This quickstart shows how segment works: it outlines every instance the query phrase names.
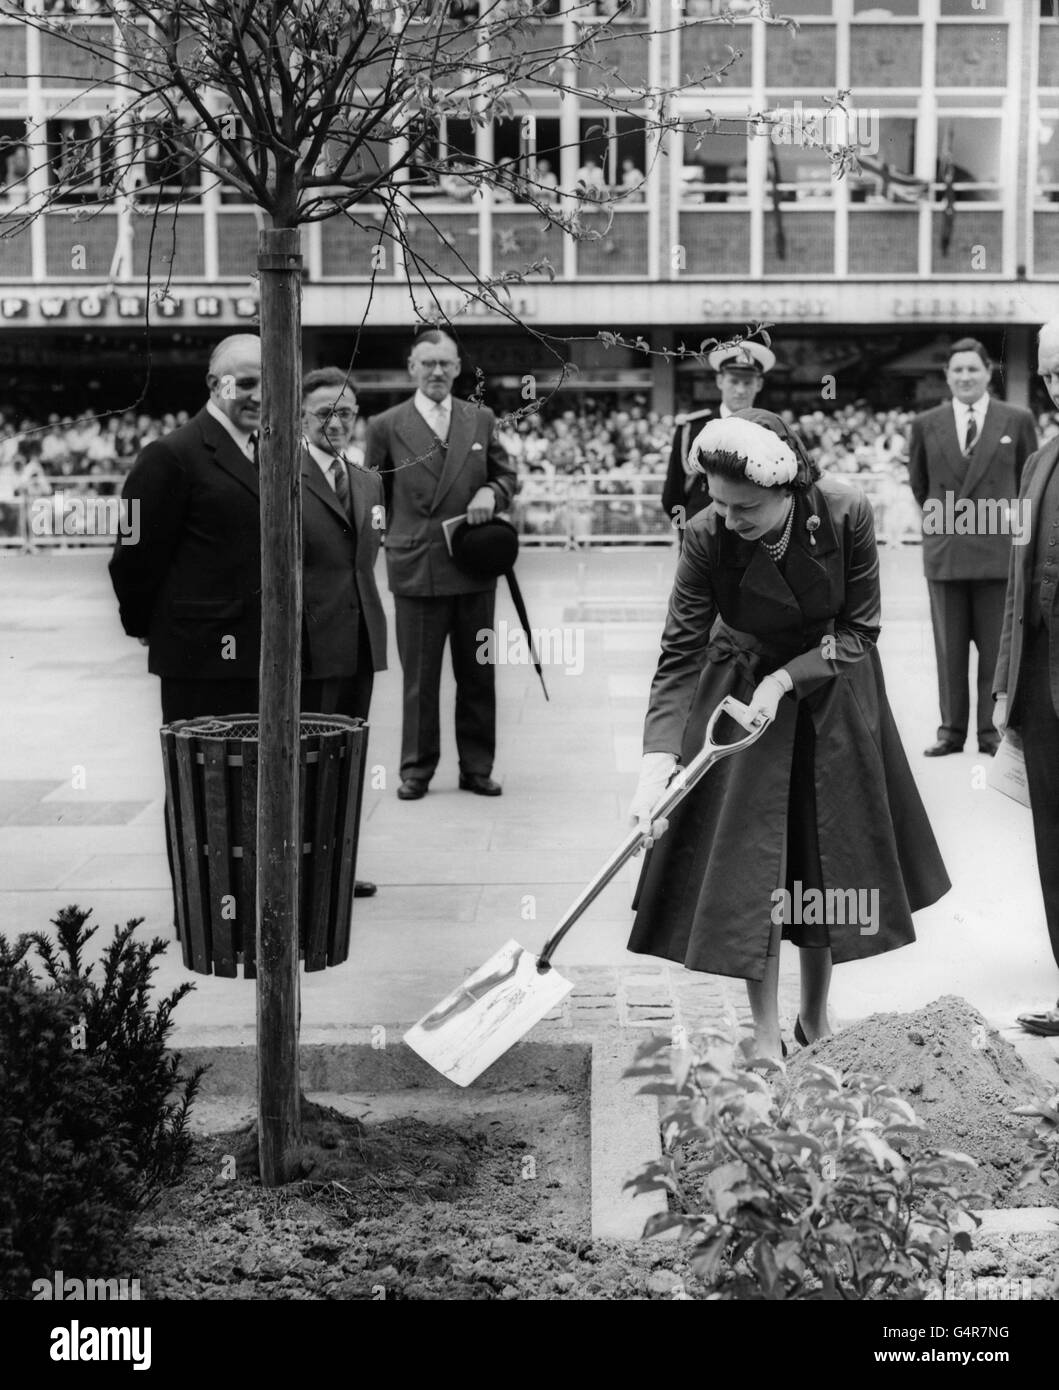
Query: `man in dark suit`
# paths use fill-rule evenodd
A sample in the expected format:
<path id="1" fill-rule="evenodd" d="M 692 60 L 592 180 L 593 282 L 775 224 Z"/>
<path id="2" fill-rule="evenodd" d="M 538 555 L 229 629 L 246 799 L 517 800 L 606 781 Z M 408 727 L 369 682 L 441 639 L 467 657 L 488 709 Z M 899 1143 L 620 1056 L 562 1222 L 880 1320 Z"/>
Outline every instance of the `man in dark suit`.
<path id="1" fill-rule="evenodd" d="M 352 460 L 352 440 L 358 404 L 347 374 L 338 368 L 325 368 L 307 373 L 302 382 L 303 426 L 306 444 L 302 460 L 303 580 L 302 709 L 367 719 L 375 672 L 386 669 L 386 620 L 373 571 L 386 525 L 382 477 Z"/>
<path id="2" fill-rule="evenodd" d="M 1030 543 L 1012 547 L 999 655 L 993 685 L 996 696 L 994 720 L 998 733 L 1009 727 L 1022 738 L 1040 878 L 1052 953 L 1059 968 L 1059 605 L 1056 598 L 1059 575 L 1059 439 L 1053 439 L 1027 461 L 1018 500 L 1029 518 Z M 1038 338 L 1039 373 L 1054 404 L 1059 408 L 1059 318 L 1043 326 Z M 1059 1036 L 1059 1002 L 1055 1009 L 1020 1015 L 1018 1021 L 1028 1032 Z"/>
<path id="3" fill-rule="evenodd" d="M 109 566 L 124 631 L 148 647 L 148 669 L 161 678 L 162 721 L 257 711 L 261 620 L 261 574 L 259 500 L 255 453 L 261 406 L 260 341 L 252 335 L 235 335 L 220 342 L 211 354 L 206 379 L 210 394 L 205 407 L 183 426 L 143 448 L 121 491 L 131 515 L 139 517 L 140 537 L 136 545 L 117 544 Z"/>
<path id="4" fill-rule="evenodd" d="M 250 334 L 224 339 L 212 352 L 207 374 L 210 400 L 187 424 L 144 448 L 122 489 L 126 507 L 139 517 L 139 544 L 116 544 L 110 570 L 124 630 L 148 646 L 148 669 L 161 678 L 162 722 L 258 711 L 261 609 L 260 507 L 256 458 L 256 433 L 260 420 L 260 341 Z M 305 533 L 303 568 L 309 661 L 302 687 L 301 708 L 336 713 L 349 693 L 338 680 L 356 678 L 360 612 L 368 625 L 375 670 L 385 665 L 385 625 L 374 584 L 362 575 L 350 533 L 339 564 L 325 537 L 340 524 L 323 518 L 314 496 L 303 510 Z M 357 482 L 365 518 L 381 499 L 376 479 Z M 368 572 L 379 541 L 370 539 L 361 547 Z M 332 584 L 347 601 L 340 613 L 327 592 Z M 348 606 L 355 571 L 358 602 L 356 612 Z M 375 886 L 358 880 L 357 896 L 371 895 Z M 336 579 L 340 570 L 345 572 L 345 589 Z"/>
<path id="5" fill-rule="evenodd" d="M 395 597 L 397 642 L 403 672 L 404 696 L 399 799 L 410 800 L 425 796 L 440 756 L 439 688 L 445 643 L 449 641 L 456 684 L 455 724 L 461 788 L 482 795 L 501 795 L 501 787 L 490 777 L 495 753 L 495 673 L 491 663 L 480 661 L 480 631 L 493 629 L 496 579 L 474 577 L 455 566 L 446 546 L 442 522 L 465 514 L 470 525 L 482 524 L 510 504 L 517 485 L 516 473 L 496 438 L 492 411 L 455 398 L 450 393 L 462 367 L 455 341 L 444 331 L 430 330 L 417 337 L 407 364 L 417 388 L 414 397 L 372 419 L 366 440 L 366 466 L 383 472 L 389 525 L 385 545 L 390 588 Z"/>
<path id="6" fill-rule="evenodd" d="M 346 373 L 336 367 L 307 372 L 301 383 L 305 448 L 302 458 L 303 614 L 301 710 L 368 719 L 375 672 L 386 669 L 387 624 L 374 572 L 386 521 L 382 479 L 354 461 L 352 442 L 358 403 Z M 354 892 L 359 898 L 375 894 L 376 884 L 357 878 Z"/>
<path id="7" fill-rule="evenodd" d="M 924 751 L 928 757 L 961 752 L 967 735 L 970 713 L 968 666 L 972 639 L 978 654 L 977 736 L 979 753 L 994 754 L 999 741 L 993 726 L 992 683 L 998 655 L 1013 526 L 1019 524 L 1015 506 L 1023 465 L 1038 443 L 1033 418 L 1029 411 L 1007 405 L 987 395 L 993 365 L 980 341 L 965 337 L 951 347 L 945 375 L 953 400 L 915 417 L 911 425 L 909 467 L 911 488 L 923 511 L 923 559 L 930 597 L 942 714 L 936 743 Z"/>
<path id="8" fill-rule="evenodd" d="M 714 413 L 711 407 L 675 417 L 671 452 L 662 494 L 663 510 L 681 532 L 690 519 L 709 504 L 710 499 L 704 476 L 689 469 L 688 455 L 695 438 Z M 737 346 L 717 349 L 707 357 L 708 365 L 716 372 L 715 381 L 721 397 L 718 417 L 723 418 L 753 406 L 763 384 L 764 376 L 775 364 L 775 355 L 762 345 L 747 341 Z"/>

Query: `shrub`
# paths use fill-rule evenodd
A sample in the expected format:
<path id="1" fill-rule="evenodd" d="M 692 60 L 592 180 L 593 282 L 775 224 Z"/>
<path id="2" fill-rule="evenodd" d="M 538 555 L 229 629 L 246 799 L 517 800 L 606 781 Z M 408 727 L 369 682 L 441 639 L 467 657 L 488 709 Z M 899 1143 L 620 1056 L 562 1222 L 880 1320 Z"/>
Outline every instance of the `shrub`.
<path id="1" fill-rule="evenodd" d="M 158 938 L 148 946 L 130 940 L 142 918 L 117 929 L 103 956 L 100 984 L 83 964 L 84 948 L 97 928 L 84 929 L 89 913 L 70 906 L 56 916 L 57 939 L 40 933 L 21 937 L 13 946 L 0 939 L 0 1291 L 6 1297 L 23 1296 L 34 1277 L 49 1277 L 56 1268 L 80 1279 L 104 1271 L 116 1254 L 129 1219 L 162 1185 L 178 1177 L 191 1149 L 186 1120 L 200 1082 L 201 1069 L 186 1077 L 179 1073 L 179 1056 L 165 1052 L 173 1008 L 192 985 L 184 984 L 153 1008 L 148 1000 L 155 959 L 167 946 Z M 27 957 L 34 946 L 51 983 L 45 987 L 34 975 Z"/>
<path id="2" fill-rule="evenodd" d="M 951 1251 L 970 1249 L 970 1231 L 978 1223 L 970 1207 L 986 1203 L 982 1194 L 957 1190 L 950 1170 L 976 1168 L 973 1158 L 949 1151 L 927 1151 L 909 1159 L 899 1151 L 900 1142 L 924 1129 L 907 1102 L 880 1078 L 862 1074 L 843 1077 L 824 1064 L 805 1062 L 796 1077 L 777 1066 L 771 1082 L 760 1070 L 737 1064 L 733 1042 L 721 1033 L 706 1033 L 679 1050 L 658 1038 L 642 1047 L 630 1074 L 649 1078 L 642 1091 L 673 1098 L 663 1123 L 665 1153 L 628 1184 L 638 1192 L 667 1191 L 671 1210 L 648 1220 L 645 1237 L 676 1228 L 687 1243 L 690 1269 L 711 1298 L 793 1300 L 922 1299 L 943 1286 Z"/>
<path id="3" fill-rule="evenodd" d="M 1059 1092 L 1046 1103 L 1016 1107 L 1014 1113 L 1040 1122 L 1024 1126 L 1022 1133 L 1027 1140 L 1031 1156 L 1023 1166 L 1018 1186 L 1022 1188 L 1040 1183 L 1046 1185 L 1059 1183 Z"/>

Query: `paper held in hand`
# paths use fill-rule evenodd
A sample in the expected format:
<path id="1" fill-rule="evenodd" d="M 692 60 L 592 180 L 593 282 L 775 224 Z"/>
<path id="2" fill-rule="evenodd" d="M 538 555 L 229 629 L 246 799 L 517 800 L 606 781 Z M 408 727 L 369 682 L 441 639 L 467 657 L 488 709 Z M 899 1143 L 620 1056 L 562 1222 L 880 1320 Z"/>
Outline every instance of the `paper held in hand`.
<path id="1" fill-rule="evenodd" d="M 468 519 L 468 513 L 465 512 L 442 522 L 443 535 L 449 556 L 452 557 L 452 537 L 455 529 Z"/>
<path id="2" fill-rule="evenodd" d="M 1021 737 L 1010 729 L 1005 734 L 995 756 L 991 761 L 986 781 L 990 787 L 1000 791 L 1026 806 L 1030 805 L 1024 754 Z"/>

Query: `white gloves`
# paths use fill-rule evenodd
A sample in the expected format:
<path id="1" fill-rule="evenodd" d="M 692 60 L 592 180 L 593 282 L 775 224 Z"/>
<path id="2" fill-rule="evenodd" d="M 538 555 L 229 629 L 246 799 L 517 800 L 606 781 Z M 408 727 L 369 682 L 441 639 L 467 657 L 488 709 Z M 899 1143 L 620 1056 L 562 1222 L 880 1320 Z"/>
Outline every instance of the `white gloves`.
<path id="1" fill-rule="evenodd" d="M 793 687 L 793 682 L 787 672 L 781 667 L 782 675 L 778 672 L 768 675 L 758 684 L 748 705 L 751 716 L 763 715 L 770 724 L 775 718 L 780 699 Z"/>
<path id="2" fill-rule="evenodd" d="M 648 835 L 645 846 L 649 848 L 653 840 L 661 836 L 668 827 L 668 821 L 662 818 L 651 825 L 650 812 L 665 790 L 677 766 L 676 756 L 669 753 L 647 753 L 642 757 L 639 781 L 629 809 L 629 822 Z"/>
<path id="3" fill-rule="evenodd" d="M 999 735 L 1003 735 L 1006 727 L 1007 713 L 1007 696 L 1005 692 L 997 696 L 994 706 L 993 717 L 993 723 Z"/>

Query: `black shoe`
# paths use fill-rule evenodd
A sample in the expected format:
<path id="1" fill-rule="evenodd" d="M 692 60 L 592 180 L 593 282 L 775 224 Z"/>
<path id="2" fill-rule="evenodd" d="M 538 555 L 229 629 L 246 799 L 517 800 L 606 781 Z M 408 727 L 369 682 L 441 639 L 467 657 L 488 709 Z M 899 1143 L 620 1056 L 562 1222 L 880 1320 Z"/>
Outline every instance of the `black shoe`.
<path id="1" fill-rule="evenodd" d="M 364 880 L 356 880 L 354 888 L 354 897 L 362 898 L 374 896 L 377 891 L 377 885 L 372 882 Z"/>
<path id="2" fill-rule="evenodd" d="M 797 1043 L 801 1046 L 806 1047 L 810 1045 L 807 1037 L 805 1033 L 799 1016 L 796 1020 L 793 1030 L 793 1035 Z"/>
<path id="3" fill-rule="evenodd" d="M 954 742 L 950 740 L 941 740 L 931 747 L 924 750 L 924 755 L 930 757 L 938 757 L 958 753 L 963 751 L 963 745 Z"/>
<path id="4" fill-rule="evenodd" d="M 500 796 L 502 792 L 502 787 L 486 775 L 467 775 L 461 774 L 459 778 L 459 789 L 467 790 L 479 795 L 488 796 Z"/>
<path id="5" fill-rule="evenodd" d="M 999 744 L 998 742 L 983 743 L 979 742 L 978 748 L 979 754 L 984 754 L 988 756 L 995 756 L 998 750 Z"/>
<path id="6" fill-rule="evenodd" d="M 422 779 L 408 778 L 402 782 L 397 791 L 398 798 L 402 800 L 411 800 L 423 798 L 428 789 L 428 783 Z"/>

